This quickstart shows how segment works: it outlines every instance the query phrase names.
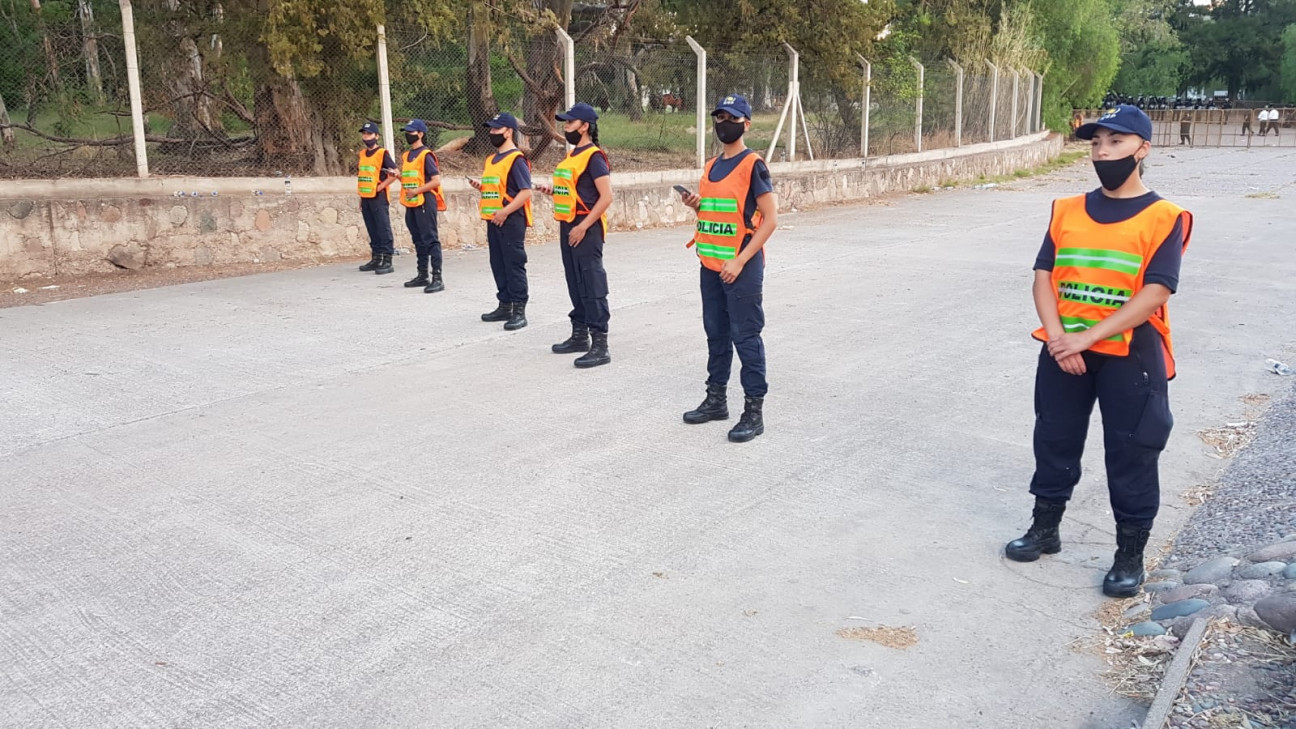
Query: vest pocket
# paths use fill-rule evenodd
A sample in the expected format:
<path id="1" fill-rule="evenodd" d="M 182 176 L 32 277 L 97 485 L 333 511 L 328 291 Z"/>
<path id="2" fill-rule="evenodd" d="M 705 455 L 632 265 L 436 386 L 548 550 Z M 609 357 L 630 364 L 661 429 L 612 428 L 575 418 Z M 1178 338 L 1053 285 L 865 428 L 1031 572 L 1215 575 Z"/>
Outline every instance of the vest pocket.
<path id="1" fill-rule="evenodd" d="M 1130 441 L 1135 445 L 1160 452 L 1166 445 L 1173 426 L 1173 417 L 1170 410 L 1167 393 L 1152 388 L 1149 392 L 1137 424 L 1130 435 Z"/>

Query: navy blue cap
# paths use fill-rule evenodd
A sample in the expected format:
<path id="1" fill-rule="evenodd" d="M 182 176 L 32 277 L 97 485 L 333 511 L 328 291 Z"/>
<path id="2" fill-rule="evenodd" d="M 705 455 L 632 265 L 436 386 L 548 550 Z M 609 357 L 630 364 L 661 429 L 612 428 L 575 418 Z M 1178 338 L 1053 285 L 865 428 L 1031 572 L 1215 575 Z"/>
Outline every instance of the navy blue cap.
<path id="1" fill-rule="evenodd" d="M 565 121 L 576 120 L 589 123 L 594 123 L 599 119 L 598 115 L 593 107 L 586 103 L 581 102 L 573 105 L 567 112 L 556 114 L 556 120 Z"/>
<path id="2" fill-rule="evenodd" d="M 733 116 L 743 118 L 750 120 L 752 116 L 751 108 L 747 100 L 742 95 L 732 94 L 724 97 L 717 105 L 711 114 L 714 116 L 722 111 L 727 112 Z"/>
<path id="3" fill-rule="evenodd" d="M 506 112 L 502 112 L 495 115 L 490 119 L 484 122 L 483 126 L 493 129 L 506 128 L 510 128 L 517 132 L 518 126 L 517 119 L 511 114 Z"/>
<path id="4" fill-rule="evenodd" d="M 380 132 L 378 125 L 372 122 L 365 122 L 359 130 L 362 133 L 368 133 L 379 134 Z"/>
<path id="5" fill-rule="evenodd" d="M 403 127 L 403 131 L 412 132 L 420 132 L 424 134 L 428 134 L 428 128 L 425 122 L 419 119 L 413 119 Z"/>
<path id="6" fill-rule="evenodd" d="M 1147 141 L 1151 141 L 1153 128 L 1150 118 L 1140 109 L 1131 105 L 1120 105 L 1105 110 L 1098 120 L 1080 126 L 1075 133 L 1077 138 L 1086 140 L 1092 139 L 1098 128 L 1106 128 L 1115 132 L 1127 134 L 1134 134 Z"/>

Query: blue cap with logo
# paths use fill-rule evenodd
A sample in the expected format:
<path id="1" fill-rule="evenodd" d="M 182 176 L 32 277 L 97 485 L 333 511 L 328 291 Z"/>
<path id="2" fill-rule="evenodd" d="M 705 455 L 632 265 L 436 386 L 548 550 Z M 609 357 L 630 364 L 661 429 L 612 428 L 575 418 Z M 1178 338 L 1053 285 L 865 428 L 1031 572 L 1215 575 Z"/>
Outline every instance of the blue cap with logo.
<path id="1" fill-rule="evenodd" d="M 366 121 L 359 130 L 362 133 L 367 133 L 380 134 L 380 129 L 376 123 Z"/>
<path id="2" fill-rule="evenodd" d="M 428 128 L 425 122 L 419 119 L 413 119 L 403 127 L 403 131 L 412 132 L 419 132 L 424 134 L 428 134 Z"/>
<path id="3" fill-rule="evenodd" d="M 1134 134 L 1147 141 L 1151 141 L 1153 128 L 1150 118 L 1140 109 L 1131 105 L 1119 105 L 1112 108 L 1106 109 L 1097 120 L 1080 126 L 1075 133 L 1077 138 L 1086 140 L 1091 139 L 1099 128 L 1106 128 L 1112 131 L 1125 134 Z"/>
<path id="4" fill-rule="evenodd" d="M 721 112 L 726 112 L 735 117 L 748 119 L 751 120 L 751 108 L 747 100 L 741 95 L 734 94 L 725 96 L 717 105 L 712 114 L 713 117 Z"/>
<path id="5" fill-rule="evenodd" d="M 581 102 L 575 104 L 566 112 L 556 114 L 556 119 L 563 121 L 568 121 L 575 120 L 590 123 L 595 123 L 599 118 L 597 113 L 593 107 L 586 103 Z"/>
<path id="6" fill-rule="evenodd" d="M 502 112 L 495 115 L 490 119 L 484 122 L 483 126 L 493 129 L 506 128 L 510 128 L 517 132 L 518 126 L 517 119 L 511 114 L 506 112 Z"/>

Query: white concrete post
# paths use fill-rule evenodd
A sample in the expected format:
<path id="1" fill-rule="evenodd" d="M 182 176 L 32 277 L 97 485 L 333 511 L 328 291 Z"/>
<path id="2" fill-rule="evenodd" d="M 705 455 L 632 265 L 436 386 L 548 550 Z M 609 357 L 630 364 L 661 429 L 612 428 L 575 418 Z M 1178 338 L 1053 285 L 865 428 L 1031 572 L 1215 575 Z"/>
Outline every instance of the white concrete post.
<path id="1" fill-rule="evenodd" d="M 789 79 L 788 92 L 790 117 L 789 121 L 788 156 L 789 161 L 796 161 L 797 116 L 800 109 L 799 100 L 799 53 L 785 41 L 783 45 L 789 57 Z"/>
<path id="2" fill-rule="evenodd" d="M 397 155 L 394 144 L 394 123 L 392 115 L 392 108 L 391 91 L 385 30 L 385 26 L 380 24 L 377 28 L 377 60 L 384 146 L 395 159 Z"/>
<path id="3" fill-rule="evenodd" d="M 947 59 L 947 63 L 955 70 L 956 76 L 955 121 L 955 147 L 961 147 L 961 134 L 963 122 L 963 101 L 964 79 L 964 72 L 962 67 L 952 59 Z"/>
<path id="4" fill-rule="evenodd" d="M 1034 87 L 1035 79 L 1033 73 L 1028 69 L 1024 68 L 1020 70 L 1022 75 L 1026 80 L 1027 84 L 1024 94 L 1026 102 L 1026 106 L 1024 114 L 1025 118 L 1023 128 L 1023 134 L 1028 134 L 1033 132 L 1033 118 L 1034 100 L 1035 92 Z"/>
<path id="5" fill-rule="evenodd" d="M 869 130 L 871 106 L 871 63 L 860 54 L 856 53 L 857 57 L 863 67 L 864 77 L 863 83 L 862 106 L 861 137 L 861 158 L 867 158 L 868 154 Z"/>
<path id="6" fill-rule="evenodd" d="M 1035 73 L 1037 80 L 1036 88 L 1035 115 L 1036 130 L 1039 131 L 1043 130 L 1042 117 L 1042 93 L 1044 78 L 1044 73 Z"/>
<path id="7" fill-rule="evenodd" d="M 704 168 L 706 160 L 706 151 L 705 147 L 706 131 L 705 117 L 707 104 L 706 97 L 706 65 L 707 55 L 705 49 L 689 36 L 686 36 L 686 41 L 697 57 L 696 84 L 696 120 L 695 125 L 696 151 L 697 161 L 699 169 Z"/>
<path id="8" fill-rule="evenodd" d="M 121 12 L 128 81 L 137 172 L 138 177 L 145 178 L 149 176 L 142 106 L 141 88 L 131 0 L 119 0 L 119 7 Z"/>
<path id="9" fill-rule="evenodd" d="M 992 142 L 995 141 L 995 135 L 996 113 L 998 89 L 999 73 L 998 67 L 986 58 L 985 63 L 992 71 L 992 79 L 991 98 L 989 108 L 989 130 L 988 141 Z"/>
<path id="10" fill-rule="evenodd" d="M 1011 71 L 1013 80 L 1012 85 L 1012 95 L 1010 133 L 1009 138 L 1015 138 L 1017 135 L 1017 123 L 1018 101 L 1020 74 L 1016 69 L 1010 69 Z"/>
<path id="11" fill-rule="evenodd" d="M 574 40 L 562 29 L 557 27 L 556 32 L 563 57 L 563 69 L 564 91 L 566 108 L 570 109 L 575 103 L 575 75 L 574 52 Z M 574 147 L 570 144 L 565 144 L 566 148 L 569 152 Z"/>
<path id="12" fill-rule="evenodd" d="M 910 56 L 911 62 L 917 70 L 917 74 L 918 92 L 916 104 L 915 138 L 916 144 L 916 151 L 922 152 L 923 105 L 923 101 L 925 77 L 925 70 L 922 64 L 914 57 Z"/>

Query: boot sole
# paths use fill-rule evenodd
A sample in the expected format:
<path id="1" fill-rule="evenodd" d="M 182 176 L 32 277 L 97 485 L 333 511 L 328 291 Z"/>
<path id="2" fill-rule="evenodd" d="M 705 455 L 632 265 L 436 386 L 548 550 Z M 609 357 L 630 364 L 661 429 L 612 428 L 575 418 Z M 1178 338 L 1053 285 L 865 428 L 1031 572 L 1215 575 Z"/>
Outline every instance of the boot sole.
<path id="1" fill-rule="evenodd" d="M 690 419 L 685 415 L 683 422 L 687 424 L 704 424 L 704 423 L 729 419 L 730 415 L 726 412 L 722 414 L 706 417 L 702 419 Z"/>
<path id="2" fill-rule="evenodd" d="M 482 316 L 480 321 L 493 323 L 496 322 L 502 322 L 507 321 L 507 317 L 502 318 L 498 317 L 492 317 Z"/>
<path id="3" fill-rule="evenodd" d="M 736 443 L 743 443 L 751 441 L 757 436 L 762 435 L 764 431 L 763 425 L 749 435 L 736 437 L 731 433 L 728 437 L 728 441 Z"/>
<path id="4" fill-rule="evenodd" d="M 589 346 L 568 348 L 561 348 L 556 345 L 551 346 L 551 352 L 555 354 L 563 354 L 584 353 L 588 352 L 590 348 Z"/>
<path id="5" fill-rule="evenodd" d="M 1056 554 L 1061 552 L 1061 545 L 1054 547 L 1049 547 L 1036 552 L 1032 551 L 1028 552 L 1013 550 L 1005 548 L 1004 553 L 1008 559 L 1019 562 L 1030 562 L 1037 561 L 1042 555 L 1049 554 Z"/>
<path id="6" fill-rule="evenodd" d="M 610 364 L 611 360 L 611 357 L 600 358 L 600 359 L 585 363 L 582 363 L 578 361 L 574 362 L 574 367 L 584 369 Z"/>
<path id="7" fill-rule="evenodd" d="M 1127 598 L 1137 596 L 1141 590 L 1142 582 L 1130 589 L 1120 589 L 1110 588 L 1105 583 L 1103 586 L 1103 595 L 1114 598 Z"/>
<path id="8" fill-rule="evenodd" d="M 516 331 L 526 327 L 528 323 L 522 323 L 522 324 L 514 326 L 505 325 L 504 328 L 507 331 Z"/>
<path id="9" fill-rule="evenodd" d="M 421 288 L 426 286 L 426 283 L 414 283 L 406 282 L 403 286 L 406 288 Z"/>
<path id="10" fill-rule="evenodd" d="M 435 288 L 428 287 L 424 288 L 424 293 L 435 293 L 440 292 L 445 290 L 444 285 L 439 287 Z"/>

